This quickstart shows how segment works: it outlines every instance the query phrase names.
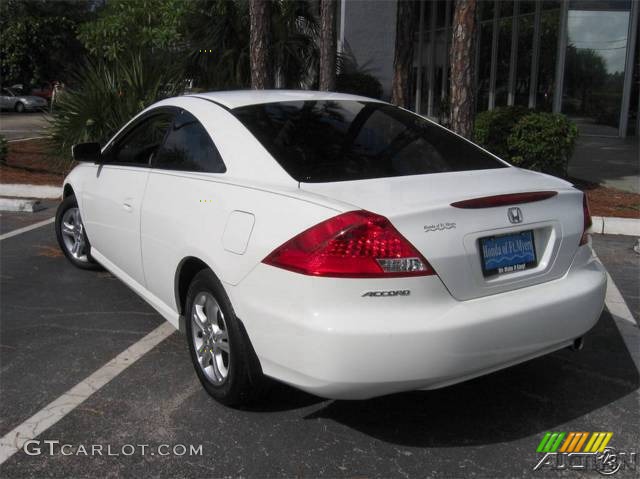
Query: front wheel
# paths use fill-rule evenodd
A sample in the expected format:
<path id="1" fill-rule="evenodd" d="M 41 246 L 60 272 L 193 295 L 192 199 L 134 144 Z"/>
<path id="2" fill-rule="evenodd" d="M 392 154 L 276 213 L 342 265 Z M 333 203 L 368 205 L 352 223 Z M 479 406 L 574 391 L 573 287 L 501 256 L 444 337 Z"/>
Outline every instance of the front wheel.
<path id="1" fill-rule="evenodd" d="M 224 405 L 241 405 L 246 404 L 258 398 L 264 390 L 265 381 L 257 358 L 242 324 L 236 317 L 229 300 L 220 282 L 210 270 L 204 270 L 196 275 L 189 288 L 186 301 L 186 334 L 190 355 L 197 375 L 206 392 Z"/>
<path id="2" fill-rule="evenodd" d="M 83 269 L 100 269 L 100 267 L 90 255 L 90 244 L 85 231 L 76 199 L 74 195 L 70 195 L 62 201 L 57 210 L 55 221 L 55 226 L 56 236 L 60 247 L 69 261 L 77 267 Z"/>
<path id="3" fill-rule="evenodd" d="M 15 109 L 16 112 L 21 113 L 25 111 L 25 107 L 24 103 L 20 102 L 17 102 L 14 109 Z"/>

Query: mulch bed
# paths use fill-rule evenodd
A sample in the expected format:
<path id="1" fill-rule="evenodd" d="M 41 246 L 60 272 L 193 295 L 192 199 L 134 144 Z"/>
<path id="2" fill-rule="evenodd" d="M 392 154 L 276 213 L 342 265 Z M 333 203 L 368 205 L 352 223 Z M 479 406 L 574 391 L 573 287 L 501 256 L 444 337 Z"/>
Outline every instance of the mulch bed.
<path id="1" fill-rule="evenodd" d="M 51 152 L 51 147 L 47 139 L 32 140 L 9 143 L 7 156 L 5 162 L 0 162 L 0 183 L 10 183 L 60 186 L 65 176 L 72 166 L 54 158 Z"/>
<path id="2" fill-rule="evenodd" d="M 20 142 L 10 143 L 6 163 L 0 163 L 0 183 L 13 183 L 47 185 L 60 186 L 65 175 L 74 165 L 57 160 L 53 160 L 47 138 Z M 610 216 L 630 218 L 640 218 L 640 194 L 630 193 L 577 179 L 570 179 L 578 188 L 586 192 L 589 200 L 592 215 L 599 216 Z"/>
<path id="3" fill-rule="evenodd" d="M 607 187 L 577 179 L 570 179 L 577 187 L 586 193 L 588 198 L 591 214 L 595 216 L 633 218 L 640 218 L 640 194 L 631 193 L 616 189 Z"/>

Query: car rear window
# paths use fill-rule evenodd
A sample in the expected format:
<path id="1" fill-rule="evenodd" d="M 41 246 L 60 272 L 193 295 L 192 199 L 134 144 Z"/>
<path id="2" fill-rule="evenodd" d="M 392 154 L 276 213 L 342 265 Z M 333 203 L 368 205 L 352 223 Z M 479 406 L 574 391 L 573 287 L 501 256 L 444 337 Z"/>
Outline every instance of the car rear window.
<path id="1" fill-rule="evenodd" d="M 302 182 L 330 182 L 497 168 L 507 166 L 479 148 L 442 128 L 414 114 L 387 104 L 372 102 L 322 100 L 324 101 L 289 101 L 245 106 L 234 109 L 233 113 L 262 144 L 281 166 L 296 180 Z"/>

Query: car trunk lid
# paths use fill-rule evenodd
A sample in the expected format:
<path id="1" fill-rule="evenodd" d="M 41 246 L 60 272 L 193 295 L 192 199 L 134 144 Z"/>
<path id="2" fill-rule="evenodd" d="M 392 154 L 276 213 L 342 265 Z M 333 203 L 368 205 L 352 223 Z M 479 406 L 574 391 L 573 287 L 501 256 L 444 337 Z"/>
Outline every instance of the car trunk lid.
<path id="1" fill-rule="evenodd" d="M 454 297 L 461 301 L 499 293 L 556 279 L 566 273 L 577 250 L 583 229 L 582 194 L 568 183 L 557 178 L 516 168 L 494 169 L 327 183 L 300 183 L 300 189 L 386 216 L 403 235 L 424 255 Z M 526 269 L 498 274 L 488 274 L 483 268 L 482 251 L 495 244 L 480 239 L 516 234 L 527 234 L 531 231 L 537 261 Z M 499 206 L 469 207 L 458 207 L 451 204 L 480 198 L 531 192 L 552 192 L 547 198 L 531 202 L 504 201 Z"/>

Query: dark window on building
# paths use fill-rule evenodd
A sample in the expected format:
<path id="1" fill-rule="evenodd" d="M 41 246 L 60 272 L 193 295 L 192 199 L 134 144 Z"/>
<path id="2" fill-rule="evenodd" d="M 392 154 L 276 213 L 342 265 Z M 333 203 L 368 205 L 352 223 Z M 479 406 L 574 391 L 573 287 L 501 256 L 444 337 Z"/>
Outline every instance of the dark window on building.
<path id="1" fill-rule="evenodd" d="M 524 0 L 519 3 L 519 15 L 517 19 L 518 25 L 518 52 L 516 61 L 515 94 L 515 98 L 514 102 L 516 105 L 529 106 L 529 95 L 531 86 L 531 65 L 533 49 L 533 36 L 535 24 L 535 1 Z"/>
<path id="2" fill-rule="evenodd" d="M 302 182 L 331 182 L 458 171 L 499 168 L 505 165 L 477 147 L 446 130 L 418 116 L 387 104 L 351 101 L 299 101 L 253 105 L 234 109 L 233 113 L 254 135 L 286 171 L 295 179 Z"/>
<path id="3" fill-rule="evenodd" d="M 173 113 L 169 112 L 163 112 L 150 116 L 137 125 L 120 140 L 107 152 L 107 162 L 112 163 L 123 164 L 135 166 L 148 166 L 151 155 L 156 152 L 162 143 L 164 137 L 173 117 Z"/>
<path id="4" fill-rule="evenodd" d="M 495 106 L 503 106 L 507 105 L 509 81 L 509 73 L 512 42 L 513 14 L 513 2 L 509 1 L 499 3 L 500 11 L 499 9 L 498 34 L 498 48 L 496 62 Z"/>
<path id="5" fill-rule="evenodd" d="M 181 111 L 176 117 L 164 143 L 153 161 L 154 168 L 215 173 L 224 173 L 226 168 L 220 155 L 207 131 L 195 117 L 186 111 Z"/>

